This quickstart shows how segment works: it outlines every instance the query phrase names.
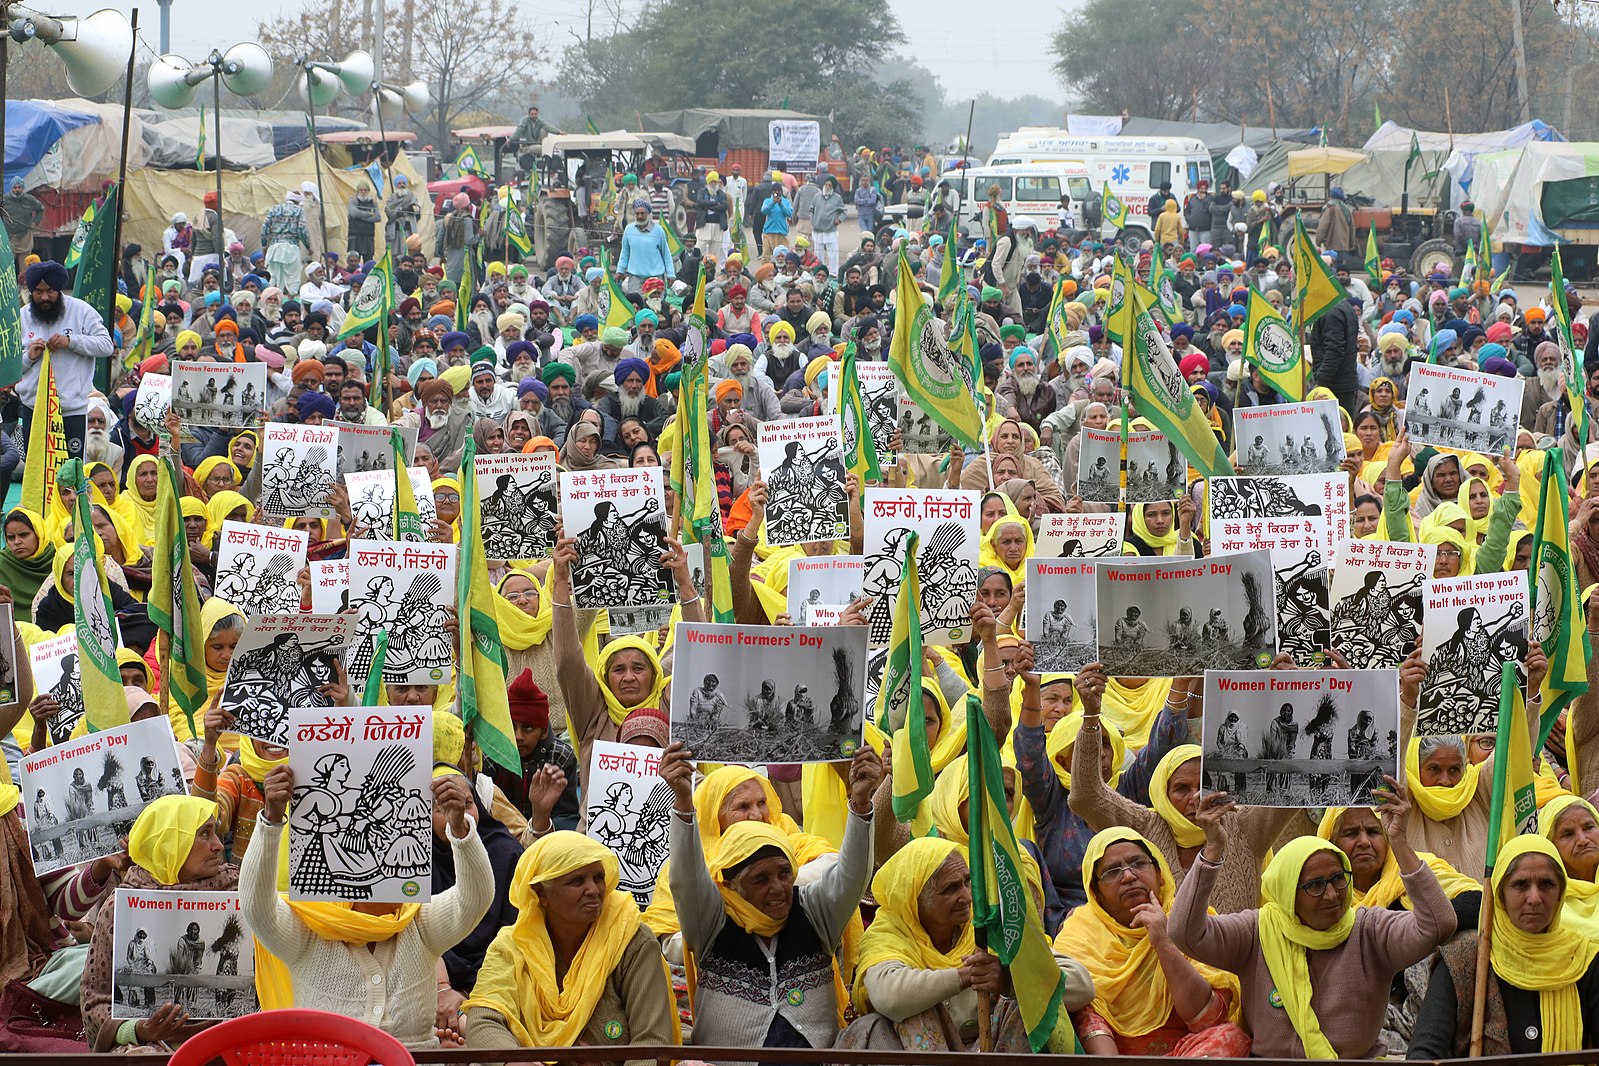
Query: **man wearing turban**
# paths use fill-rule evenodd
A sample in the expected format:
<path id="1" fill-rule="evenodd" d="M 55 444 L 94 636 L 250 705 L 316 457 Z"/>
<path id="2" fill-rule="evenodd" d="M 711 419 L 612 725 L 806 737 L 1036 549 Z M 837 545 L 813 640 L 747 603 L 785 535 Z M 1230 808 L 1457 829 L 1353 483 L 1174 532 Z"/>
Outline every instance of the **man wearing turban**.
<path id="1" fill-rule="evenodd" d="M 417 406 L 403 416 L 397 424 L 403 427 L 416 426 L 418 443 L 427 445 L 441 469 L 454 470 L 459 468 L 470 423 L 470 416 L 465 404 L 456 402 L 457 388 L 452 376 L 442 375 L 433 379 L 420 382 L 416 388 Z"/>
<path id="2" fill-rule="evenodd" d="M 26 442 L 38 396 L 42 356 L 49 351 L 53 378 L 61 407 L 69 457 L 82 457 L 89 393 L 94 387 L 95 361 L 112 357 L 114 344 L 98 312 L 87 303 L 68 294 L 71 284 L 66 269 L 53 260 L 33 263 L 23 274 L 22 287 L 29 301 L 20 309 L 20 340 L 25 367 L 15 389 L 22 404 L 22 435 Z"/>
<path id="3" fill-rule="evenodd" d="M 658 437 L 665 420 L 665 414 L 656 398 L 647 394 L 646 390 L 652 376 L 651 366 L 644 360 L 633 356 L 620 359 L 613 374 L 618 391 L 606 396 L 600 404 L 601 412 L 609 417 L 607 425 L 618 430 L 623 419 L 639 419 L 652 439 Z"/>
<path id="4" fill-rule="evenodd" d="M 567 362 L 552 362 L 543 368 L 539 377 L 548 390 L 549 396 L 545 406 L 559 426 L 553 431 L 546 425 L 546 432 L 558 446 L 563 446 L 568 428 L 583 410 L 590 406 L 588 402 L 573 391 L 577 381 L 577 369 Z"/>

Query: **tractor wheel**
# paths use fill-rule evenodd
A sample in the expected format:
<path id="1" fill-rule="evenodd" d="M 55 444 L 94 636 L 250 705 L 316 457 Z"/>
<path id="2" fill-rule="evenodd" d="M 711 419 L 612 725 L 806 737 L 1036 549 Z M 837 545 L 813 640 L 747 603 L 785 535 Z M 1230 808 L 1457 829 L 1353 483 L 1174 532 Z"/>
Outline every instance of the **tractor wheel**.
<path id="1" fill-rule="evenodd" d="M 1462 260 L 1455 250 L 1452 241 L 1445 239 L 1432 239 L 1423 242 L 1415 250 L 1410 261 L 1410 270 L 1412 277 L 1423 279 L 1433 272 L 1442 271 L 1452 278 L 1459 277 L 1463 264 Z"/>
<path id="2" fill-rule="evenodd" d="M 556 259 L 569 253 L 570 236 L 572 227 L 572 204 L 569 199 L 548 197 L 540 201 L 536 228 L 544 233 L 544 242 L 539 248 L 538 261 L 545 269 L 553 269 Z"/>

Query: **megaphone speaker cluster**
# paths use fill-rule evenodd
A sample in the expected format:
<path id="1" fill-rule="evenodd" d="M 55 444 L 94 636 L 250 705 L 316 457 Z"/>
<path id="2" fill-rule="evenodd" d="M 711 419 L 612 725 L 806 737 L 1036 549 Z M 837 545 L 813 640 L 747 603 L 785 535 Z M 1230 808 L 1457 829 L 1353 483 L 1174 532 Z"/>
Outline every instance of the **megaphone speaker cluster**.
<path id="1" fill-rule="evenodd" d="M 253 41 L 235 44 L 222 55 L 218 67 L 209 62 L 192 64 L 181 56 L 170 54 L 160 56 L 152 63 L 147 75 L 147 84 L 151 97 L 159 106 L 174 110 L 188 107 L 194 99 L 198 86 L 213 76 L 220 76 L 224 85 L 232 92 L 241 96 L 253 95 L 267 88 L 272 76 L 272 61 L 263 47 Z"/>

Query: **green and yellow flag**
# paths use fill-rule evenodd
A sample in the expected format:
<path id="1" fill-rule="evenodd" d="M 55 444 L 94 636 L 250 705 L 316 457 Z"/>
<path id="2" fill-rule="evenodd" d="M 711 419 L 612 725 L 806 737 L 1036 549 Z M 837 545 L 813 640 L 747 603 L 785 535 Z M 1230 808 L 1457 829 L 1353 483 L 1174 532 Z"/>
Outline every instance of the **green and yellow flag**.
<path id="1" fill-rule="evenodd" d="M 503 648 L 493 590 L 488 575 L 475 473 L 476 442 L 467 438 L 461 466 L 461 557 L 458 563 L 456 599 L 461 627 L 460 640 L 461 659 L 457 686 L 463 722 L 484 756 L 500 767 L 514 771 L 522 766 L 508 706 L 507 662 Z"/>
<path id="2" fill-rule="evenodd" d="M 1556 324 L 1557 339 L 1562 349 L 1562 366 L 1568 403 L 1573 418 L 1580 417 L 1582 421 L 1577 439 L 1586 441 L 1588 437 L 1588 411 L 1586 402 L 1582 352 L 1574 341 L 1570 311 L 1564 295 L 1565 283 L 1560 247 L 1557 242 L 1552 251 L 1550 289 L 1552 314 Z"/>
<path id="3" fill-rule="evenodd" d="M 141 303 L 140 316 L 134 337 L 126 345 L 123 359 L 124 367 L 131 370 L 152 354 L 154 337 L 153 320 L 154 306 L 158 292 L 154 272 L 146 262 L 146 284 L 140 297 Z"/>
<path id="4" fill-rule="evenodd" d="M 1124 347 L 1123 366 L 1124 381 L 1137 412 L 1173 442 L 1203 477 L 1233 476 L 1234 472 L 1208 418 L 1199 408 L 1192 392 L 1179 371 L 1154 320 L 1141 286 L 1131 291 L 1132 319 L 1129 341 Z"/>
<path id="5" fill-rule="evenodd" d="M 507 189 L 505 213 L 505 229 L 508 242 L 520 257 L 532 256 L 534 249 L 534 243 L 527 230 L 521 207 L 517 204 L 514 196 Z M 537 182 L 537 172 L 535 171 L 533 181 Z"/>
<path id="6" fill-rule="evenodd" d="M 1062 356 L 1065 350 L 1064 337 L 1067 330 L 1065 308 L 1068 301 L 1064 292 L 1065 278 L 1056 284 L 1046 322 L 1045 335 L 1039 362 L 1044 362 Z"/>
<path id="7" fill-rule="evenodd" d="M 52 513 L 57 494 L 57 473 L 68 458 L 62 411 L 50 361 L 50 353 L 47 348 L 40 357 L 40 371 L 34 416 L 31 420 L 26 454 L 30 461 L 26 465 L 20 505 L 46 517 Z"/>
<path id="8" fill-rule="evenodd" d="M 1531 599 L 1532 639 L 1540 645 L 1549 661 L 1549 670 L 1542 683 L 1538 747 L 1542 747 L 1561 712 L 1588 689 L 1586 670 L 1591 651 L 1580 593 L 1573 570 L 1569 531 L 1569 500 L 1561 450 L 1553 447 L 1545 453 L 1544 473 L 1541 480 L 1539 511 L 1534 541 Z"/>
<path id="9" fill-rule="evenodd" d="M 398 426 L 391 428 L 391 443 L 395 482 L 395 495 L 393 511 L 392 539 L 399 541 L 423 542 L 426 538 L 415 493 L 404 456 L 403 436 Z"/>
<path id="10" fill-rule="evenodd" d="M 612 272 L 607 253 L 602 248 L 600 257 L 603 274 L 602 290 L 610 297 L 602 326 L 608 328 L 614 326 L 627 330 L 632 326 L 635 315 L 634 306 Z"/>
<path id="11" fill-rule="evenodd" d="M 199 124 L 195 162 L 195 168 L 197 172 L 204 173 L 206 169 L 205 164 L 205 154 L 207 139 L 206 106 L 202 104 L 199 110 Z"/>
<path id="12" fill-rule="evenodd" d="M 899 588 L 895 596 L 890 639 L 879 692 L 879 728 L 890 733 L 893 769 L 892 806 L 896 819 L 907 823 L 912 822 L 922 801 L 932 793 L 935 781 L 922 706 L 923 647 L 920 614 L 920 580 L 916 553 L 920 538 L 913 530 L 906 535 Z"/>
<path id="13" fill-rule="evenodd" d="M 475 273 L 473 258 L 470 254 L 464 257 L 462 277 L 457 288 L 455 314 L 455 330 L 466 332 L 475 290 Z"/>
<path id="14" fill-rule="evenodd" d="M 1295 278 L 1294 308 L 1296 317 L 1295 327 L 1301 331 L 1311 326 L 1323 314 L 1340 300 L 1347 299 L 1347 293 L 1326 262 L 1317 253 L 1304 224 L 1302 215 L 1296 214 L 1291 256 Z"/>
<path id="15" fill-rule="evenodd" d="M 882 477 L 874 440 L 865 408 L 858 376 L 856 345 L 852 340 L 846 346 L 842 359 L 837 386 L 838 408 L 844 446 L 846 469 L 857 477 L 862 484 L 869 480 L 879 481 Z"/>
<path id="16" fill-rule="evenodd" d="M 1013 828 L 1005 791 L 999 744 L 983 712 L 981 697 L 969 695 L 966 702 L 969 788 L 969 855 L 973 916 L 979 947 L 991 948 L 1011 974 L 1017 1003 L 1033 1051 L 1073 1052 L 1076 1048 L 1075 1034 L 1070 1024 L 1061 1025 L 1065 979 L 1053 954 Z"/>
<path id="17" fill-rule="evenodd" d="M 945 236 L 944 253 L 941 263 L 938 297 L 941 306 L 947 307 L 949 299 L 964 289 L 962 271 L 957 260 L 957 229 L 952 219 Z"/>
<path id="18" fill-rule="evenodd" d="M 344 340 L 375 328 L 381 333 L 386 333 L 386 321 L 393 306 L 392 251 L 386 251 L 362 283 L 338 333 L 338 340 Z"/>
<path id="19" fill-rule="evenodd" d="M 1104 222 L 1120 229 L 1126 226 L 1129 212 L 1126 203 L 1118 196 L 1112 193 L 1108 181 L 1102 187 L 1102 217 Z"/>
<path id="20" fill-rule="evenodd" d="M 888 361 L 901 384 L 914 402 L 957 440 L 969 447 L 982 448 L 983 418 L 958 364 L 959 358 L 931 324 L 934 315 L 929 302 L 918 288 L 902 247 L 899 253 L 896 317 Z"/>
<path id="21" fill-rule="evenodd" d="M 464 146 L 456 158 L 455 165 L 460 174 L 484 175 L 484 171 L 474 148 L 469 145 Z"/>
<path id="22" fill-rule="evenodd" d="M 666 237 L 669 253 L 674 259 L 681 257 L 684 251 L 684 244 L 682 236 L 671 222 L 668 217 L 663 216 L 660 221 Z"/>
<path id="23" fill-rule="evenodd" d="M 80 677 L 88 731 L 99 731 L 128 723 L 129 715 L 116 654 L 120 641 L 115 610 L 106 582 L 102 562 L 104 550 L 93 527 L 91 495 L 82 460 L 72 459 L 61 467 L 57 487 L 75 489 L 76 498 L 73 510 L 74 544 L 73 548 L 74 626 L 76 631 Z"/>
<path id="24" fill-rule="evenodd" d="M 1501 668 L 1500 706 L 1493 767 L 1492 794 L 1485 861 L 1485 877 L 1491 877 L 1501 848 L 1515 836 L 1535 830 L 1537 815 L 1534 763 L 1535 756 L 1529 736 L 1524 696 L 1518 681 L 1519 665 L 1513 662 L 1505 662 Z"/>
<path id="25" fill-rule="evenodd" d="M 705 595 L 709 601 L 711 621 L 724 624 L 734 622 L 729 560 L 715 488 L 714 457 L 709 428 L 709 389 L 705 339 L 708 334 L 705 306 L 705 273 L 702 268 L 688 313 L 678 417 L 679 443 L 674 455 L 675 483 L 691 490 L 682 529 L 684 545 L 701 544 L 706 556 Z M 679 495 L 679 508 L 684 507 L 684 495 Z M 677 458 L 676 451 L 685 453 L 682 461 Z"/>
<path id="26" fill-rule="evenodd" d="M 1107 303 L 1103 327 L 1107 336 L 1116 344 L 1125 345 L 1125 332 L 1130 319 L 1130 308 L 1129 297 L 1134 284 L 1133 273 L 1119 249 L 1112 248 L 1113 264 L 1110 294 Z"/>
<path id="27" fill-rule="evenodd" d="M 587 116 L 585 123 L 585 132 L 590 135 L 597 135 L 601 133 L 599 127 L 591 116 Z"/>
<path id="28" fill-rule="evenodd" d="M 1374 289 L 1380 289 L 1382 282 L 1380 260 L 1375 234 L 1375 223 L 1368 228 L 1368 236 L 1364 264 L 1365 269 Z"/>
<path id="29" fill-rule="evenodd" d="M 76 266 L 81 258 L 83 248 L 97 212 L 97 205 L 92 199 L 81 216 L 76 228 L 63 264 L 69 270 Z"/>
<path id="30" fill-rule="evenodd" d="M 1297 343 L 1288 323 L 1270 302 L 1252 287 L 1249 291 L 1246 313 L 1244 359 L 1258 368 L 1273 390 L 1286 398 L 1298 401 L 1304 398 L 1305 374 L 1303 364 L 1303 345 Z"/>
<path id="31" fill-rule="evenodd" d="M 203 655 L 205 634 L 201 632 L 198 593 L 188 555 L 188 546 L 180 504 L 181 480 L 171 458 L 164 454 L 157 459 L 159 477 L 155 507 L 154 542 L 157 546 L 152 563 L 151 588 L 147 604 L 149 618 L 170 641 L 170 670 L 163 693 L 179 706 L 195 736 L 203 733 L 203 724 L 197 719 L 208 697 Z"/>

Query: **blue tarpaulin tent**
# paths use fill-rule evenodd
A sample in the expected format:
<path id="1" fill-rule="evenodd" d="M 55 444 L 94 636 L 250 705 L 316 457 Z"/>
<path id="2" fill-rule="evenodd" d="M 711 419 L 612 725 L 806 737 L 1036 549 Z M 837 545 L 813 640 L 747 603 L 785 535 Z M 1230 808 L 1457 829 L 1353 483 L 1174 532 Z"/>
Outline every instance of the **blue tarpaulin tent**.
<path id="1" fill-rule="evenodd" d="M 6 121 L 4 167 L 4 187 L 9 192 L 11 179 L 24 175 L 38 165 L 54 145 L 67 133 L 78 128 L 99 122 L 98 115 L 53 103 L 35 100 L 6 100 L 5 105 Z"/>

